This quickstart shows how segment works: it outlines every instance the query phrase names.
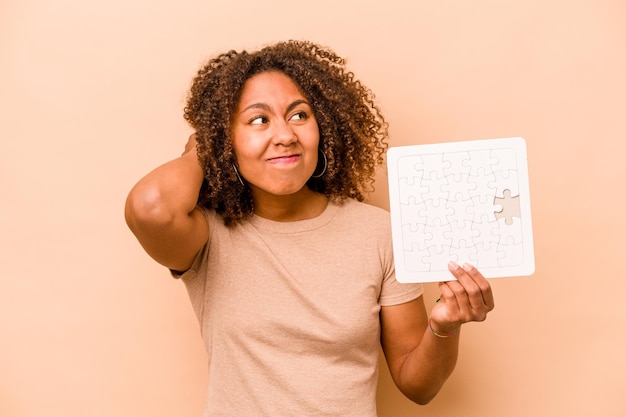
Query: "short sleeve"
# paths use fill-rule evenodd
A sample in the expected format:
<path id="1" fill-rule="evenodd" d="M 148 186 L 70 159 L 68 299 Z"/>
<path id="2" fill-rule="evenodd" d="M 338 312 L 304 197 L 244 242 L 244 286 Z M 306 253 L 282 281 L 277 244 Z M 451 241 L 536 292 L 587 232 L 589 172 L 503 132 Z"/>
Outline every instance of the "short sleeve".
<path id="1" fill-rule="evenodd" d="M 383 252 L 383 260 L 384 276 L 379 300 L 380 306 L 389 306 L 401 304 L 411 301 L 420 297 L 424 291 L 423 285 L 418 283 L 399 283 L 396 279 L 393 253 L 391 236 L 390 233 L 387 237 Z"/>
<path id="2" fill-rule="evenodd" d="M 383 282 L 380 299 L 379 300 L 381 306 L 389 306 L 401 304 L 411 301 L 420 297 L 424 293 L 423 285 L 418 283 L 399 283 L 395 278 L 395 273 L 390 276 L 385 278 Z"/>

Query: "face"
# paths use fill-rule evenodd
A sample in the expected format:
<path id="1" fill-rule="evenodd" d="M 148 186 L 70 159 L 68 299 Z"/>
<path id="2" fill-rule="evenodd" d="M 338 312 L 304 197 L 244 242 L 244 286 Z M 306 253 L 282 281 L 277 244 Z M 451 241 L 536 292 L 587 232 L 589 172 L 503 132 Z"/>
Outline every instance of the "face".
<path id="1" fill-rule="evenodd" d="M 239 171 L 257 197 L 261 194 L 277 196 L 282 196 L 294 194 L 303 189 L 316 168 L 318 155 L 319 133 L 318 126 L 311 107 L 292 79 L 280 72 L 264 72 L 251 77 L 244 85 L 240 99 L 234 115 L 232 130 L 233 145 Z"/>

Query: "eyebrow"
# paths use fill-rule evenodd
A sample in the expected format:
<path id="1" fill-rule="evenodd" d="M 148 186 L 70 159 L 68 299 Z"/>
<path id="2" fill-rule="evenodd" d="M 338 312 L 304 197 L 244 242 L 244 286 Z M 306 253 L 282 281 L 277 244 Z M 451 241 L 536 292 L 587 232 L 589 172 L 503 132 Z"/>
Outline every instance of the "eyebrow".
<path id="1" fill-rule="evenodd" d="M 264 103 L 253 103 L 242 110 L 240 113 L 243 113 L 251 109 L 259 109 L 267 111 L 271 111 L 271 107 L 268 104 Z M 286 113 L 288 113 L 292 110 L 299 105 L 304 104 L 310 105 L 307 100 L 303 99 L 298 99 L 291 103 L 287 106 Z"/>

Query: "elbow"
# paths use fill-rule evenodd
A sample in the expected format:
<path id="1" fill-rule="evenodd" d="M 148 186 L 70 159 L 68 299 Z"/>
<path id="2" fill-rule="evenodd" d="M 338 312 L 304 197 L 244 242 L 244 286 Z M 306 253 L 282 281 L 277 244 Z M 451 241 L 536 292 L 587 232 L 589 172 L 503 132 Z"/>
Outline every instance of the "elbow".
<path id="1" fill-rule="evenodd" d="M 424 397 L 414 400 L 414 402 L 420 405 L 424 406 L 430 403 L 435 397 L 435 395 L 431 395 L 433 396 Z"/>
<path id="2" fill-rule="evenodd" d="M 167 207 L 158 188 L 136 188 L 129 193 L 126 201 L 124 213 L 126 222 L 130 229 L 135 233 L 144 226 L 155 227 L 163 227 L 173 222 L 175 215 Z"/>
<path id="3" fill-rule="evenodd" d="M 432 399 L 433 398 L 421 398 L 417 399 L 412 399 L 410 400 L 419 405 L 424 406 L 430 403 Z"/>
<path id="4" fill-rule="evenodd" d="M 409 394 L 405 393 L 405 396 L 410 400 L 415 403 L 419 405 L 424 406 L 430 403 L 435 397 L 437 393 L 436 392 L 431 394 L 423 393 L 415 393 Z"/>
<path id="5" fill-rule="evenodd" d="M 434 384 L 432 380 L 427 384 L 396 385 L 398 388 L 406 398 L 419 405 L 427 405 L 436 397 L 443 385 L 443 381 Z"/>

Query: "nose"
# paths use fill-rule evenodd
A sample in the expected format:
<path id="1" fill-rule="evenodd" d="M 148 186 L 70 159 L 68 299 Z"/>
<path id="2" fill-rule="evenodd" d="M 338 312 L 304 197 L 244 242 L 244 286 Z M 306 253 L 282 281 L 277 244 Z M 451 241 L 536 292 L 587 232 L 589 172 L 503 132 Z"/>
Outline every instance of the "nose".
<path id="1" fill-rule="evenodd" d="M 275 124 L 275 129 L 273 137 L 273 144 L 278 145 L 288 146 L 294 143 L 298 140 L 296 135 L 291 126 L 285 121 L 280 121 Z"/>

